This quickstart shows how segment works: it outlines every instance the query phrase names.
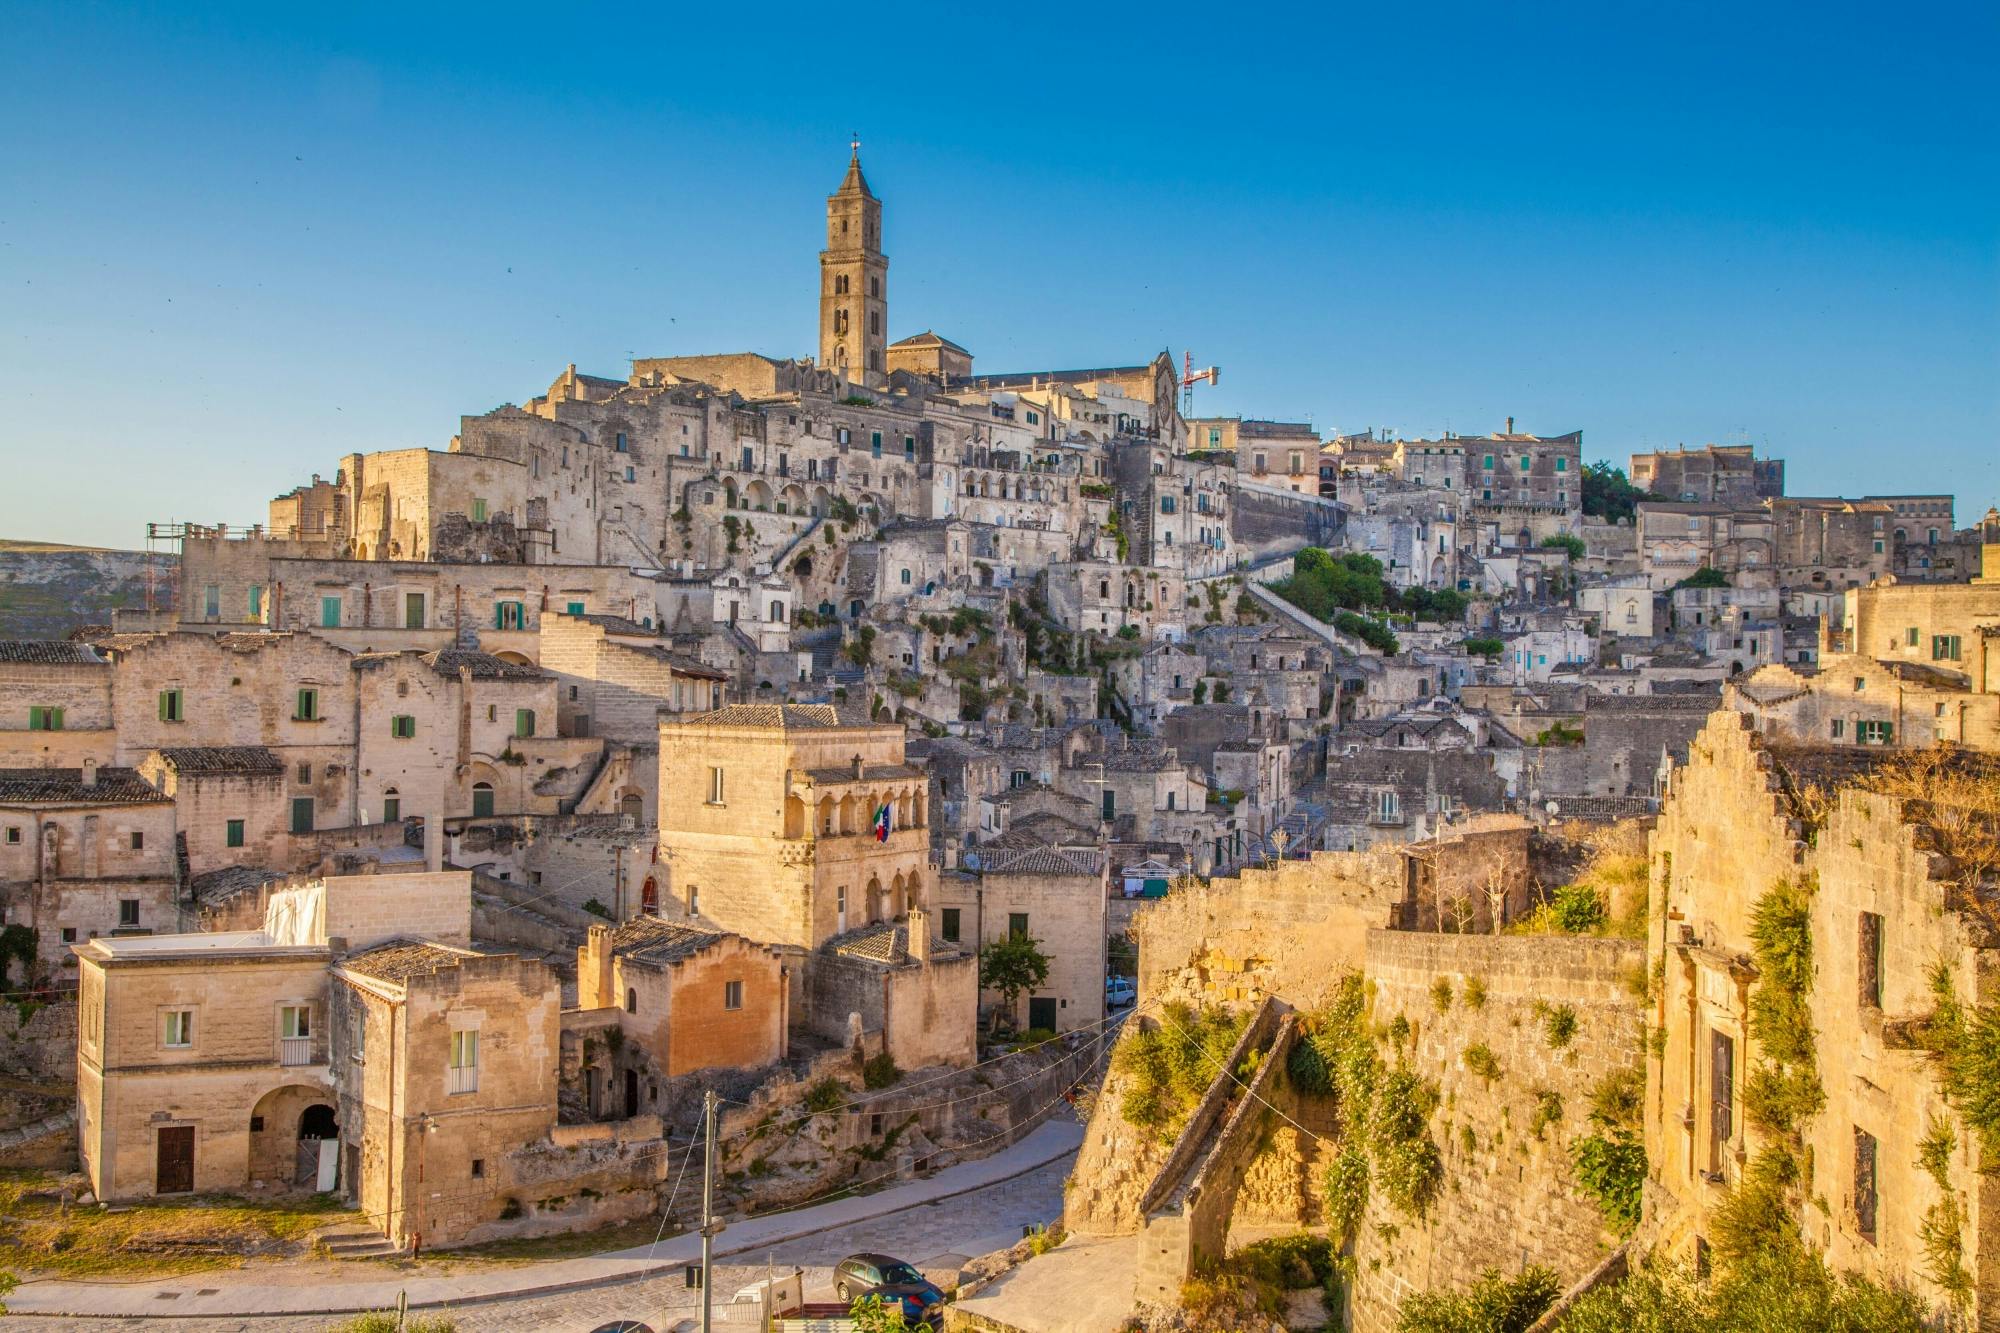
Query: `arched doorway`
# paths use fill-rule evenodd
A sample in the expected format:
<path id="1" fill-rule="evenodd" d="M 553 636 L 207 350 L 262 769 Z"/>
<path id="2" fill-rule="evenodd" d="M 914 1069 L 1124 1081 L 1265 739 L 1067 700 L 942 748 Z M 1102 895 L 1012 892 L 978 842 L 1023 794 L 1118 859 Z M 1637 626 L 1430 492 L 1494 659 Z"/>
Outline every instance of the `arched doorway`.
<path id="1" fill-rule="evenodd" d="M 645 880 L 642 887 L 642 912 L 647 915 L 658 915 L 658 891 L 656 879 L 649 875 Z"/>
<path id="2" fill-rule="evenodd" d="M 635 823 L 641 821 L 643 817 L 644 805 L 642 794 L 635 792 L 628 792 L 620 799 L 620 815 L 632 819 Z"/>
<path id="3" fill-rule="evenodd" d="M 294 1084 L 272 1089 L 256 1101 L 249 1119 L 249 1177 L 252 1182 L 324 1191 L 334 1189 L 338 1182 L 335 1161 L 339 1146 L 337 1113 L 329 1088 Z"/>

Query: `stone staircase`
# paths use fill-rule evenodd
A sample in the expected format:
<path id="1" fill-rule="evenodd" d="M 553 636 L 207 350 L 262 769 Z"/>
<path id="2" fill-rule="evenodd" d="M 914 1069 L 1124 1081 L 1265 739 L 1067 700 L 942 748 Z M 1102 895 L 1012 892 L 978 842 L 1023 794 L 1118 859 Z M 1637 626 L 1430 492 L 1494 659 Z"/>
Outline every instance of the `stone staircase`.
<path id="1" fill-rule="evenodd" d="M 401 1253 L 401 1248 L 383 1234 L 357 1226 L 349 1225 L 328 1229 L 315 1237 L 314 1245 L 330 1258 L 338 1260 L 351 1260 L 393 1257 Z"/>
<path id="2" fill-rule="evenodd" d="M 75 1152 L 76 1113 L 72 1106 L 34 1123 L 0 1132 L 0 1165 L 35 1165 L 45 1158 Z"/>

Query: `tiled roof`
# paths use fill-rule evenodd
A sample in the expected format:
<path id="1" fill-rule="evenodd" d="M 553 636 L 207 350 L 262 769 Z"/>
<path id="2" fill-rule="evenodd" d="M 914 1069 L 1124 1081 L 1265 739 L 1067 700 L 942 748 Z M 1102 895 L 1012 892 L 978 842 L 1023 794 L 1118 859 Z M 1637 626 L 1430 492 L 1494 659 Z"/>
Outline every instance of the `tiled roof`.
<path id="1" fill-rule="evenodd" d="M 981 844 L 980 850 L 1000 849 L 1007 851 L 1033 850 L 1059 845 L 1095 846 L 1098 836 L 1096 828 L 1048 811 L 1035 811 L 1010 822 L 1007 831 Z M 1077 805 L 1087 810 L 1087 804 L 1078 800 Z"/>
<path id="2" fill-rule="evenodd" d="M 165 803 L 169 800 L 130 768 L 102 767 L 97 770 L 95 784 L 86 787 L 79 768 L 0 769 L 0 804 L 54 804 L 67 805 L 90 804 L 138 804 Z"/>
<path id="3" fill-rule="evenodd" d="M 1029 874 L 1095 878 L 1099 872 L 1102 857 L 1095 851 L 1042 847 L 1023 850 L 1002 849 L 986 858 L 985 872 L 990 875 Z"/>
<path id="4" fill-rule="evenodd" d="M 255 746 L 218 746 L 214 747 L 168 747 L 160 749 L 159 753 L 169 766 L 179 773 L 273 774 L 284 772 L 284 765 L 270 748 Z"/>
<path id="5" fill-rule="evenodd" d="M 537 667 L 510 662 L 482 651 L 460 648 L 446 648 L 423 654 L 421 659 L 441 675 L 456 677 L 465 669 L 475 679 L 526 680 L 548 679 L 550 674 Z"/>
<path id="6" fill-rule="evenodd" d="M 190 892 L 195 899 L 205 905 L 218 905 L 266 885 L 287 878 L 282 873 L 249 866 L 229 866 L 206 872 L 193 877 L 189 883 Z"/>
<path id="7" fill-rule="evenodd" d="M 828 941 L 825 947 L 838 954 L 889 964 L 900 964 L 909 961 L 906 927 L 893 922 L 881 922 L 854 930 Z"/>
<path id="8" fill-rule="evenodd" d="M 728 680 L 728 673 L 686 655 L 655 644 L 643 645 L 614 643 L 607 645 L 624 652 L 633 653 L 663 662 L 677 674 L 687 677 L 723 681 Z"/>
<path id="9" fill-rule="evenodd" d="M 612 933 L 612 947 L 615 954 L 627 960 L 665 965 L 690 957 L 726 938 L 723 934 L 675 925 L 656 917 L 639 916 L 617 927 Z"/>
<path id="10" fill-rule="evenodd" d="M 908 763 L 893 765 L 865 765 L 861 777 L 857 779 L 852 766 L 811 769 L 806 774 L 816 783 L 826 784 L 855 781 L 884 781 L 925 777 L 924 770 Z"/>
<path id="11" fill-rule="evenodd" d="M 25 640 L 0 640 L 0 663 L 48 665 L 106 665 L 105 661 L 88 642 Z"/>
<path id="12" fill-rule="evenodd" d="M 402 982 L 414 976 L 432 974 L 441 970 L 459 966 L 469 954 L 462 951 L 426 942 L 405 939 L 388 942 L 348 956 L 341 961 L 341 966 L 356 973 L 385 981 Z"/>
<path id="13" fill-rule="evenodd" d="M 626 617 L 605 613 L 586 613 L 555 613 L 568 614 L 570 618 L 598 626 L 612 634 L 653 638 L 660 637 L 660 632 L 645 626 Z"/>
<path id="14" fill-rule="evenodd" d="M 682 725 L 791 729 L 835 728 L 843 725 L 833 705 L 819 704 L 735 704 L 682 719 Z"/>

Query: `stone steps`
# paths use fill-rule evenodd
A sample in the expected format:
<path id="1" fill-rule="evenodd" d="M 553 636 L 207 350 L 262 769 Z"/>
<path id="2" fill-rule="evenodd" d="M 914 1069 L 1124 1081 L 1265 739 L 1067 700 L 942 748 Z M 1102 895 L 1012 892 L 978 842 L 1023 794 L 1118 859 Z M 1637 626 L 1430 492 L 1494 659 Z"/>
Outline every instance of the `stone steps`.
<path id="1" fill-rule="evenodd" d="M 321 1233 L 316 1239 L 317 1246 L 331 1258 L 343 1260 L 392 1257 L 400 1253 L 400 1248 L 387 1237 L 375 1232 L 357 1229 L 342 1229 Z"/>
<path id="2" fill-rule="evenodd" d="M 73 1132 L 76 1124 L 76 1115 L 73 1107 L 29 1125 L 0 1132 L 0 1154 L 48 1137 Z"/>

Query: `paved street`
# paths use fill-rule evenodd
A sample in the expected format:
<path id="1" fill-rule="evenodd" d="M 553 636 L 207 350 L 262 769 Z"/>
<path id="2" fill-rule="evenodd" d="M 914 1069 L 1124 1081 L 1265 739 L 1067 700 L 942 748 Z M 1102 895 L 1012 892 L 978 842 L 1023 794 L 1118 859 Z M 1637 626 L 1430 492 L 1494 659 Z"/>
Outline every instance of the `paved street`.
<path id="1" fill-rule="evenodd" d="M 809 1296 L 830 1297 L 830 1267 L 846 1254 L 880 1249 L 928 1269 L 955 1270 L 961 1261 L 1018 1242 L 1026 1225 L 1056 1219 L 1062 1208 L 1062 1183 L 1074 1160 L 1068 1156 L 998 1184 L 775 1245 L 769 1262 L 782 1271 L 798 1265 L 806 1270 Z M 639 1318 L 661 1333 L 694 1316 L 698 1299 L 678 1268 L 668 1274 L 579 1291 L 474 1301 L 450 1308 L 463 1333 L 585 1333 L 614 1318 Z M 52 1328 L 149 1333 L 316 1333 L 341 1323 L 342 1315 L 189 1317 L 142 1317 L 111 1319 L 16 1315 L 0 1319 L 0 1333 L 48 1333 Z M 717 1293 L 720 1298 L 765 1276 L 766 1266 L 745 1255 L 717 1265 Z M 256 1276 L 256 1269 L 214 1276 L 215 1282 Z"/>

